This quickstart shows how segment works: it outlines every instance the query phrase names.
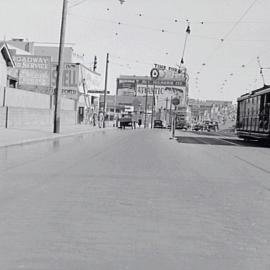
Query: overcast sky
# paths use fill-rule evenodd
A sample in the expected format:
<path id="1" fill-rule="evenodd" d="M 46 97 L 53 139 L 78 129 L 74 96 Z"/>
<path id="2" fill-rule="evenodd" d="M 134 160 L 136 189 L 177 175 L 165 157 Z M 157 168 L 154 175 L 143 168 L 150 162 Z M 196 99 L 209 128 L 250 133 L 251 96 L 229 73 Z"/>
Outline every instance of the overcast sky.
<path id="1" fill-rule="evenodd" d="M 98 71 L 104 76 L 106 52 L 110 53 L 109 80 L 109 90 L 115 92 L 116 78 L 120 75 L 148 75 L 154 63 L 170 66 L 176 66 L 180 61 L 184 44 L 187 24 L 186 19 L 190 21 L 191 33 L 188 37 L 184 59 L 190 78 L 190 98 L 234 100 L 242 94 L 263 85 L 257 61 L 259 55 L 263 67 L 270 67 L 270 20 L 269 16 L 270 4 L 269 0 L 155 0 L 126 0 L 122 6 L 119 0 L 69 0 L 66 42 L 73 43 L 77 53 L 84 53 L 87 64 L 92 66 L 94 55 L 98 57 Z M 58 42 L 59 38 L 62 4 L 62 0 L 0 0 L 0 34 L 2 38 L 10 39 L 14 37 L 27 38 L 31 41 L 44 42 Z M 270 85 L 270 70 L 264 69 L 265 83 Z"/>

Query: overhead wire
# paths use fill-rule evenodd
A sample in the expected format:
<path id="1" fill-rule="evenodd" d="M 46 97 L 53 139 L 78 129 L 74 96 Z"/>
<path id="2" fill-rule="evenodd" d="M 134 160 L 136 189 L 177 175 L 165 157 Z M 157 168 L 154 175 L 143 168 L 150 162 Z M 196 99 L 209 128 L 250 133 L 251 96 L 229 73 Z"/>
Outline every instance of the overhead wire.
<path id="1" fill-rule="evenodd" d="M 248 7 L 240 17 L 237 21 L 209 21 L 205 20 L 197 21 L 192 21 L 192 23 L 207 24 L 207 23 L 211 24 L 224 23 L 234 23 L 232 27 L 226 32 L 222 39 L 217 37 L 213 37 L 197 35 L 193 35 L 194 38 L 209 39 L 217 39 L 218 43 L 214 50 L 212 52 L 207 58 L 205 62 L 202 65 L 203 67 L 206 66 L 209 61 L 222 46 L 224 42 L 231 34 L 240 23 L 266 23 L 262 21 L 243 21 L 243 19 L 258 0 L 254 0 Z M 116 24 L 120 26 L 133 27 L 151 31 L 155 31 L 164 33 L 171 34 L 179 35 L 180 32 L 175 31 L 171 31 L 165 28 L 158 28 L 135 24 L 131 24 L 124 22 L 113 20 L 108 20 L 92 18 L 92 20 L 97 20 L 102 21 L 108 23 L 112 23 Z M 246 42 L 266 42 L 270 41 L 266 39 L 264 40 L 240 39 L 232 39 L 231 42 L 235 42 L 239 41 Z M 88 0 L 82 0 L 74 3 L 71 7 L 77 6 Z M 187 21 L 183 19 L 174 18 L 173 21 L 183 23 Z M 144 15 L 146 14 L 138 13 L 137 16 L 144 17 L 148 17 Z M 186 38 L 182 55 L 182 59 L 185 48 L 186 44 Z M 201 74 L 202 69 L 201 67 L 200 72 Z M 79 17 L 82 17 L 80 13 Z M 115 35 L 119 35 L 116 32 Z M 134 63 L 138 63 L 137 61 Z M 77 14 L 71 14 L 76 15 Z"/>
<path id="2" fill-rule="evenodd" d="M 202 67 L 206 66 L 206 65 L 212 58 L 216 53 L 222 46 L 225 40 L 226 40 L 227 43 L 227 39 L 236 28 L 242 21 L 243 19 L 248 13 L 258 0 L 254 0 L 248 7 L 240 17 L 233 25 L 228 31 L 220 40 L 216 47 L 214 49 L 209 55 L 206 59 L 204 63 L 202 65 L 199 71 L 200 74 L 202 71 Z"/>
<path id="3" fill-rule="evenodd" d="M 69 8 L 72 8 L 77 6 L 83 3 L 84 2 L 89 1 L 87 0 L 78 0 L 77 2 L 70 5 Z"/>

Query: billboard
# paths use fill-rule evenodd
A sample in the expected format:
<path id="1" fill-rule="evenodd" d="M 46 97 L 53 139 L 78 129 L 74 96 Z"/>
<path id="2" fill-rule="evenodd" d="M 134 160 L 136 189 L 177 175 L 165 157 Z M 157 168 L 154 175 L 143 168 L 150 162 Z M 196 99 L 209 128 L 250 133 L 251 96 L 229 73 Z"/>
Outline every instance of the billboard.
<path id="1" fill-rule="evenodd" d="M 136 91 L 136 80 L 134 79 L 117 79 L 117 91 L 118 95 L 125 95 L 134 96 Z"/>
<path id="2" fill-rule="evenodd" d="M 51 94 L 51 90 L 50 86 L 51 82 L 51 58 L 47 56 L 20 55 L 16 55 L 13 57 L 15 64 L 15 69 L 17 70 L 18 78 L 18 88 L 21 89 L 33 91 L 42 93 Z"/>
<path id="3" fill-rule="evenodd" d="M 17 74 L 18 82 L 18 88 L 20 89 L 27 90 L 50 95 L 54 94 L 56 86 L 57 70 L 57 63 L 51 63 L 51 56 L 21 55 L 15 55 L 14 57 L 15 67 L 14 74 Z M 79 68 L 77 64 L 73 64 L 65 63 L 64 65 L 62 87 L 62 92 L 63 96 L 73 99 L 78 99 L 79 73 Z"/>
<path id="4" fill-rule="evenodd" d="M 155 97 L 155 103 L 157 108 L 165 108 L 168 101 L 170 101 L 171 97 L 176 96 L 180 97 L 180 102 L 183 103 L 185 102 L 186 90 L 187 89 L 183 86 L 179 86 L 161 85 L 154 85 L 138 84 L 137 87 L 137 91 L 136 95 L 139 96 L 145 96 L 147 92 L 149 96 L 152 96 L 154 91 Z"/>
<path id="5" fill-rule="evenodd" d="M 184 67 L 171 67 L 163 65 L 158 64 L 154 64 L 154 67 L 159 70 L 159 79 L 170 79 L 186 82 L 188 81 L 189 77 L 187 73 L 187 69 Z"/>
<path id="6" fill-rule="evenodd" d="M 51 64 L 51 58 L 48 56 L 21 55 L 15 55 L 14 57 L 14 61 L 16 65 L 17 68 L 21 69 L 40 70 L 50 70 Z"/>
<path id="7" fill-rule="evenodd" d="M 127 95 L 128 92 L 130 96 L 146 96 L 146 92 L 151 97 L 155 92 L 155 103 L 158 108 L 165 108 L 172 96 L 179 96 L 181 103 L 185 103 L 186 101 L 187 93 L 188 89 L 186 84 L 186 80 L 182 77 L 177 79 L 169 79 L 169 76 L 163 79 L 158 79 L 154 81 L 148 77 L 135 77 L 129 78 L 127 75 L 124 79 L 120 77 L 117 81 L 117 86 L 118 96 Z"/>

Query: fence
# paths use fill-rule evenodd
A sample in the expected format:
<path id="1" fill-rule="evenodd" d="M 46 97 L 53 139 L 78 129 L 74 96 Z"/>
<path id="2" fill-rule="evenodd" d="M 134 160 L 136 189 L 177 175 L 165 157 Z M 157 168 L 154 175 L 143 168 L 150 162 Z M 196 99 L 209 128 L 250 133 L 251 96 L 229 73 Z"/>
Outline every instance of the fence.
<path id="1" fill-rule="evenodd" d="M 53 97 L 48 95 L 12 88 L 4 88 L 2 104 L 3 105 L 0 109 L 0 127 L 13 128 L 36 128 L 48 126 L 53 126 L 54 114 Z M 62 98 L 61 113 L 61 125 L 73 125 L 77 123 L 77 116 L 76 105 L 74 100 Z"/>

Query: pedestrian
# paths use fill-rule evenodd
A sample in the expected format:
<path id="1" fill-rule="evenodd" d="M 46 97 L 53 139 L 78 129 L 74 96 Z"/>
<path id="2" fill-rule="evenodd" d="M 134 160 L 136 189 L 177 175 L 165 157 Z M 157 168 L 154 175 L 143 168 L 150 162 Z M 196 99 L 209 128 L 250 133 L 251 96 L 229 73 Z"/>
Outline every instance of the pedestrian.
<path id="1" fill-rule="evenodd" d="M 98 118 L 99 124 L 99 128 L 103 127 L 104 117 L 102 112 L 100 112 L 99 115 L 99 120 Z"/>
<path id="2" fill-rule="evenodd" d="M 142 119 L 138 119 L 138 125 L 140 129 L 142 123 Z"/>
<path id="3" fill-rule="evenodd" d="M 97 115 L 94 111 L 93 116 L 93 126 L 96 126 L 97 119 Z"/>
<path id="4" fill-rule="evenodd" d="M 135 129 L 136 129 L 136 126 L 137 118 L 135 114 L 132 114 L 131 119 L 132 117 L 132 128 Z"/>
<path id="5" fill-rule="evenodd" d="M 119 115 L 117 113 L 115 119 L 115 124 L 116 128 L 118 128 L 119 120 Z"/>

